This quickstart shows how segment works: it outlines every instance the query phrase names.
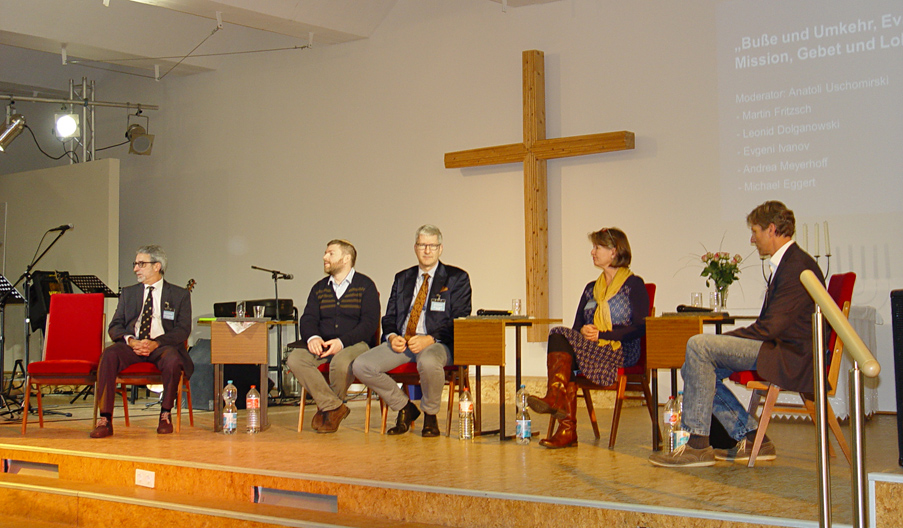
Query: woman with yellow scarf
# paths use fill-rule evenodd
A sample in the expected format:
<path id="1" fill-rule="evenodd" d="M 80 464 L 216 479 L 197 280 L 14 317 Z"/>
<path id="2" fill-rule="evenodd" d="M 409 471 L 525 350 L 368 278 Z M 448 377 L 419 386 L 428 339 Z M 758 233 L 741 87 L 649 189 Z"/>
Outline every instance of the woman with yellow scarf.
<path id="1" fill-rule="evenodd" d="M 555 327 L 550 331 L 547 350 L 548 386 L 545 398 L 530 396 L 528 400 L 529 407 L 538 413 L 551 414 L 559 421 L 559 427 L 552 437 L 540 441 L 540 445 L 553 449 L 577 446 L 576 415 L 576 384 L 572 379 L 575 371 L 597 384 L 605 386 L 613 384 L 619 368 L 634 365 L 640 358 L 640 342 L 645 333 L 645 319 L 649 311 L 649 300 L 644 280 L 630 271 L 631 253 L 628 240 L 624 232 L 616 228 L 605 228 L 588 235 L 593 247 L 591 253 L 594 265 L 602 270 L 598 279 L 587 284 L 581 297 L 573 328 Z"/>

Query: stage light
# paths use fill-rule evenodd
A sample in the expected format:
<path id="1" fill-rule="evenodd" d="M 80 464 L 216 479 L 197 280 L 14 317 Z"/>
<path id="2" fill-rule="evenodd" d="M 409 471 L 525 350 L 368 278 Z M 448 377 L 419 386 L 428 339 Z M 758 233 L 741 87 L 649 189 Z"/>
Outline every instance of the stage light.
<path id="1" fill-rule="evenodd" d="M 136 124 L 130 124 L 125 134 L 130 143 L 129 154 L 146 155 L 150 155 L 153 145 L 154 135 L 147 134 L 146 129 L 140 125 Z"/>
<path id="2" fill-rule="evenodd" d="M 21 132 L 24 128 L 26 123 L 25 117 L 20 114 L 14 114 L 9 116 L 7 122 L 0 133 L 0 152 L 4 152 L 9 145 Z"/>
<path id="3" fill-rule="evenodd" d="M 71 113 L 65 112 L 67 113 L 59 113 L 55 114 L 55 123 L 54 132 L 57 137 L 61 139 L 71 138 L 80 135 L 79 122 L 79 118 L 78 114 Z"/>

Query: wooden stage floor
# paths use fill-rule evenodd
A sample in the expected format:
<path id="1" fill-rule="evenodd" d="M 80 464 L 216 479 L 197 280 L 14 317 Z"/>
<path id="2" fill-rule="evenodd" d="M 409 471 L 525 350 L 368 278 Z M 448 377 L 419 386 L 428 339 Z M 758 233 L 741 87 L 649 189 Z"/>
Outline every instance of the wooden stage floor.
<path id="1" fill-rule="evenodd" d="M 713 520 L 745 520 L 761 526 L 817 526 L 817 483 L 814 427 L 808 422 L 773 421 L 768 432 L 778 446 L 778 460 L 760 463 L 752 470 L 741 464 L 719 463 L 711 468 L 663 469 L 648 464 L 651 434 L 648 416 L 641 407 L 628 407 L 623 411 L 616 449 L 607 449 L 611 409 L 598 409 L 602 438 L 595 440 L 584 408 L 578 408 L 579 447 L 554 451 L 538 446 L 538 437 L 527 447 L 490 436 L 459 442 L 454 423 L 451 437 L 421 438 L 419 420 L 414 431 L 398 438 L 379 435 L 378 406 L 375 402 L 370 434 L 364 434 L 364 402 L 350 402 L 352 411 L 337 434 L 316 434 L 306 423 L 304 433 L 296 432 L 298 409 L 296 405 L 270 407 L 270 428 L 261 434 L 228 436 L 212 433 L 213 412 L 195 412 L 195 428 L 188 427 L 187 413 L 183 415 L 182 433 L 159 437 L 155 432 L 157 410 L 144 411 L 140 401 L 132 409 L 132 426 L 126 429 L 119 407 L 114 418 L 114 437 L 100 440 L 89 439 L 91 399 L 69 406 L 68 397 L 56 396 L 45 399 L 45 403 L 73 413 L 73 418 L 47 416 L 44 430 L 38 428 L 37 417 L 30 417 L 27 437 L 20 434 L 20 421 L 0 423 L 0 446 L 143 458 L 186 464 L 225 466 L 253 471 L 289 473 L 337 480 L 377 482 L 395 488 L 408 486 L 452 494 L 482 494 L 546 502 L 588 504 L 634 511 L 667 512 Z M 866 471 L 903 475 L 897 463 L 896 416 L 878 415 L 867 421 Z M 842 455 L 831 459 L 834 523 L 851 524 L 850 470 Z M 486 405 L 483 412 L 485 429 L 497 427 L 497 407 Z M 545 431 L 548 418 L 534 415 L 534 430 Z M 440 415 L 440 426 L 444 433 L 445 419 Z M 308 406 L 307 422 L 315 409 Z M 506 427 L 513 431 L 513 417 Z M 242 410 L 238 423 L 245 424 Z"/>

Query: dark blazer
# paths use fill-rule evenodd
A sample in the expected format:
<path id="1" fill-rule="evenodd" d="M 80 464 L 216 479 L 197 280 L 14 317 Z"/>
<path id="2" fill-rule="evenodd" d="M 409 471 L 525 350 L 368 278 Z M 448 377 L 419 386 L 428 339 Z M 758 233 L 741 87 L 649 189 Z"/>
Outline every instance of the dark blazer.
<path id="1" fill-rule="evenodd" d="M 464 317 L 471 315 L 471 286 L 468 273 L 460 268 L 445 265 L 440 261 L 434 271 L 427 303 L 424 308 L 426 318 L 425 323 L 428 335 L 453 350 L 453 319 Z M 383 342 L 389 334 L 404 335 L 405 323 L 415 294 L 414 290 L 420 267 L 414 266 L 396 274 L 392 288 L 385 315 L 382 319 Z M 437 298 L 445 302 L 444 308 L 441 312 L 432 310 L 433 302 Z"/>
<path id="2" fill-rule="evenodd" d="M 752 325 L 729 332 L 728 335 L 763 341 L 759 352 L 756 368 L 760 376 L 784 389 L 810 393 L 814 391 L 813 370 L 812 322 L 814 302 L 799 280 L 801 272 L 809 268 L 824 283 L 823 275 L 815 260 L 794 242 L 786 251 L 770 282 L 759 317 Z"/>
<path id="3" fill-rule="evenodd" d="M 190 294 L 187 290 L 164 281 L 162 288 L 161 305 L 164 310 L 174 309 L 174 319 L 161 318 L 164 333 L 154 339 L 162 346 L 174 346 L 183 358 L 184 368 L 186 377 L 190 377 L 194 367 L 184 343 L 190 335 L 192 318 Z M 110 338 L 115 342 L 124 342 L 125 336 L 135 335 L 135 325 L 140 316 L 143 305 L 144 289 L 144 284 L 139 283 L 122 289 L 117 308 L 111 320 L 108 330 Z"/>

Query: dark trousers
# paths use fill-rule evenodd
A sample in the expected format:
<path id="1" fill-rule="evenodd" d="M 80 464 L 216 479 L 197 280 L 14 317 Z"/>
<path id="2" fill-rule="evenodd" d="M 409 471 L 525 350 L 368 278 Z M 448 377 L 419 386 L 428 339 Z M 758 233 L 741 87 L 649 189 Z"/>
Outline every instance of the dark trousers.
<path id="1" fill-rule="evenodd" d="M 160 346 L 148 356 L 139 356 L 126 343 L 115 343 L 103 351 L 98 368 L 97 396 L 99 403 L 99 413 L 104 414 L 112 414 L 115 401 L 116 378 L 119 372 L 136 363 L 145 362 L 151 362 L 161 371 L 164 389 L 162 397 L 162 408 L 167 409 L 172 408 L 178 393 L 178 386 L 182 372 L 184 368 L 183 360 L 176 347 L 170 346 Z"/>

